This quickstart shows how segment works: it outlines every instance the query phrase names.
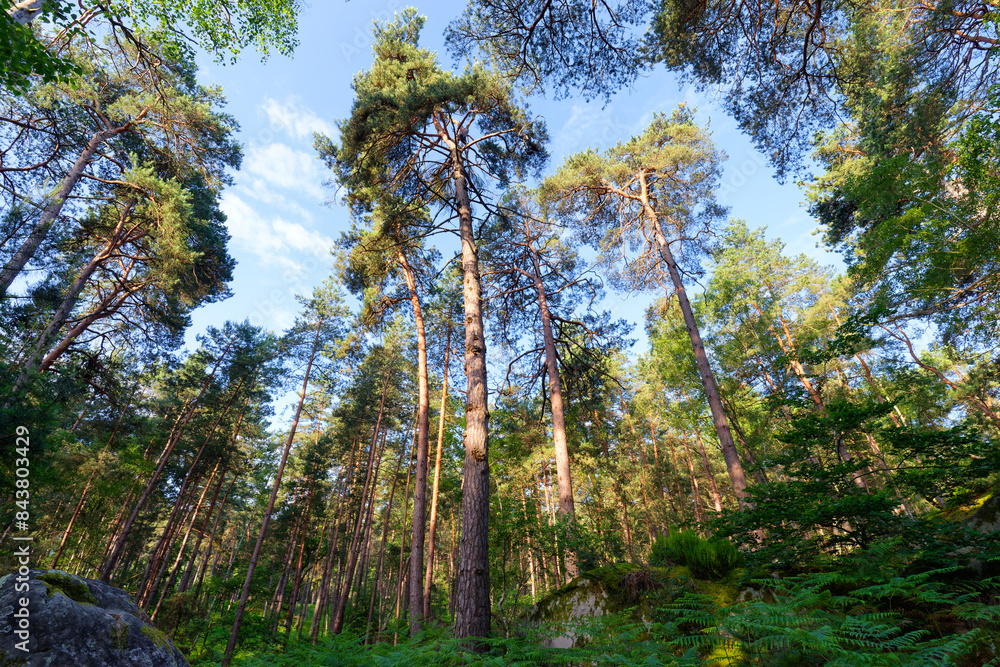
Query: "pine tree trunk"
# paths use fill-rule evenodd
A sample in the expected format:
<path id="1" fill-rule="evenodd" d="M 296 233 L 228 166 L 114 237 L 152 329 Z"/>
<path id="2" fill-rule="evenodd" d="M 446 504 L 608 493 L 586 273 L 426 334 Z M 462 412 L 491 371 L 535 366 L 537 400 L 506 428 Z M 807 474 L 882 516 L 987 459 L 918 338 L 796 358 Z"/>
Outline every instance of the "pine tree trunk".
<path id="1" fill-rule="evenodd" d="M 225 652 L 222 663 L 222 667 L 229 667 L 239 634 L 239 630 L 249 596 L 253 576 L 269 522 L 276 500 L 284 470 L 307 393 L 308 384 L 313 365 L 319 346 L 323 320 L 319 318 L 317 322 L 315 336 L 306 370 L 301 393 L 297 408 L 275 477 L 268 504 L 263 516 L 262 523 L 254 549 L 251 556 L 232 631 Z"/>
<path id="2" fill-rule="evenodd" d="M 418 402 L 415 488 L 411 545 L 410 572 L 411 581 L 420 582 L 423 571 L 424 544 L 425 540 L 427 505 L 427 485 L 429 437 L 429 397 L 427 348 L 423 317 L 414 274 L 402 249 L 397 249 L 397 258 L 405 276 L 413 311 L 417 338 L 418 360 Z M 415 636 L 420 631 L 424 612 L 423 587 L 418 584 L 410 587 L 410 636 Z"/>
<path id="3" fill-rule="evenodd" d="M 359 554 L 363 520 L 366 513 L 366 501 L 373 474 L 375 457 L 385 406 L 386 397 L 391 374 L 391 370 L 386 375 L 383 385 L 379 410 L 370 444 L 365 483 L 361 495 L 359 511 L 354 528 L 343 585 L 343 590 L 338 592 L 336 611 L 334 616 L 332 632 L 339 635 L 343 627 L 343 621 L 348 597 L 352 584 Z"/>
<path id="4" fill-rule="evenodd" d="M 714 508 L 717 514 L 722 512 L 721 495 L 710 467 L 706 449 L 699 433 L 695 429 L 694 433 L 701 457 L 703 466 L 710 485 Z"/>
<path id="5" fill-rule="evenodd" d="M 451 149 L 453 170 L 452 174 L 462 250 L 463 292 L 466 340 L 465 349 L 465 370 L 468 379 L 463 480 L 461 550 L 457 585 L 455 633 L 457 637 L 488 636 L 490 629 L 489 562 L 488 524 L 489 520 L 489 459 L 486 349 L 482 309 L 482 291 L 467 180 L 458 147 L 439 126 L 439 131 Z"/>
<path id="6" fill-rule="evenodd" d="M 56 570 L 60 558 L 73 527 L 76 520 L 79 516 L 86 501 L 90 489 L 99 469 L 96 464 L 82 492 L 79 500 L 76 505 L 65 530 L 50 568 Z M 134 390 L 122 411 L 110 436 L 108 441 L 97 458 L 97 463 L 100 463 L 100 459 L 109 448 L 117 434 L 126 413 L 131 405 L 135 392 Z M 80 419 L 83 416 L 83 412 L 81 412 Z"/>
<path id="7" fill-rule="evenodd" d="M 227 345 L 217 360 L 211 372 L 201 387 L 198 397 L 192 402 L 184 419 L 162 452 L 155 470 L 124 526 L 101 571 L 101 580 L 106 582 L 110 580 L 111 574 L 119 558 L 130 531 L 136 519 L 148 500 L 159 479 L 167 462 L 182 434 L 184 429 L 194 413 L 200 400 L 210 384 L 223 360 L 227 355 L 231 346 L 236 341 L 235 336 Z"/>
<path id="8" fill-rule="evenodd" d="M 397 466 L 395 470 L 389 498 L 383 517 L 383 531 L 375 575 L 375 581 L 372 587 L 366 624 L 364 639 L 365 644 L 369 643 L 369 634 L 374 610 L 377 587 L 382 573 L 386 542 L 388 537 L 391 512 L 400 471 L 402 461 L 405 455 L 405 441 L 403 451 L 401 451 L 397 461 Z"/>
<path id="9" fill-rule="evenodd" d="M 747 506 L 746 477 L 735 446 L 719 394 L 714 374 L 710 366 L 701 336 L 676 263 L 656 213 L 649 205 L 645 176 L 642 180 L 642 194 L 644 210 L 653 228 L 660 255 L 668 269 L 691 342 L 696 363 L 709 404 L 714 424 L 737 500 L 741 508 Z"/>
<path id="10" fill-rule="evenodd" d="M 47 236 L 53 224 L 60 213 L 65 202 L 79 181 L 91 160 L 102 144 L 132 127 L 135 123 L 142 120 L 149 111 L 144 110 L 133 120 L 120 127 L 111 128 L 95 133 L 61 182 L 59 187 L 50 197 L 32 231 L 21 246 L 8 261 L 0 273 L 0 296 L 5 295 L 9 287 L 31 259 Z"/>
<path id="11" fill-rule="evenodd" d="M 351 458 L 345 473 L 343 487 L 341 491 L 332 537 L 328 540 L 329 548 L 326 559 L 316 605 L 314 609 L 310 632 L 312 646 L 317 644 L 322 616 L 329 615 L 329 598 L 332 570 L 346 503 L 346 499 L 351 486 L 356 458 L 361 440 L 355 440 L 351 448 Z"/>
<path id="12" fill-rule="evenodd" d="M 423 615 L 425 619 L 429 617 L 431 602 L 430 597 L 433 580 L 433 570 L 435 554 L 435 547 L 439 486 L 447 402 L 448 380 L 452 328 L 449 320 L 446 338 L 443 379 L 435 464 L 435 468 L 431 503 L 426 570 L 424 579 L 423 602 L 424 606 Z"/>
<path id="13" fill-rule="evenodd" d="M 575 521 L 575 511 L 572 480 L 566 434 L 562 390 L 550 314 L 544 287 L 537 252 L 533 246 L 529 245 L 533 264 L 533 281 L 536 289 L 542 328 L 547 373 L 549 378 L 549 395 L 552 415 L 554 444 L 559 500 L 559 514 L 570 522 Z M 568 578 L 572 579 L 579 574 L 576 555 L 571 551 L 565 550 L 565 565 Z"/>
<path id="14" fill-rule="evenodd" d="M 169 529 L 178 519 L 182 506 L 182 500 L 187 489 L 192 481 L 196 469 L 208 444 L 215 433 L 222 419 L 228 411 L 243 385 L 244 379 L 240 379 L 232 393 L 224 408 L 219 414 L 198 451 L 189 466 L 178 492 L 178 496 L 160 539 L 153 551 L 146 577 L 140 586 L 137 603 L 142 606 L 151 601 L 149 588 L 153 586 L 148 580 L 148 573 L 156 568 L 166 557 L 170 549 L 168 538 Z M 244 411 L 249 398 L 249 393 L 244 406 Z"/>
<path id="15" fill-rule="evenodd" d="M 215 475 L 218 471 L 221 460 L 216 466 L 209 478 L 204 484 L 202 493 L 190 514 L 190 518 L 169 577 L 166 583 L 163 587 L 159 600 L 150 617 L 154 622 L 156 618 L 164 600 L 168 597 L 175 582 L 185 550 L 191 534 L 193 527 Z"/>
<path id="16" fill-rule="evenodd" d="M 401 598 L 403 586 L 404 574 L 405 537 L 407 533 L 407 522 L 409 515 L 409 491 L 412 469 L 411 460 L 408 458 L 407 477 L 404 494 L 403 525 L 401 533 L 401 547 L 397 571 L 398 573 L 398 578 L 395 596 L 396 631 L 394 632 L 393 645 L 397 645 L 399 624 L 401 608 Z"/>
<path id="17" fill-rule="evenodd" d="M 190 587 L 193 577 L 197 571 L 196 568 L 201 546 L 204 539 L 208 524 L 215 512 L 217 505 L 218 496 L 228 471 L 228 467 L 224 468 L 214 491 L 212 500 L 210 502 L 209 508 L 198 532 L 198 537 L 192 551 L 185 574 L 180 583 L 178 589 L 181 593 L 186 592 Z M 219 505 L 219 514 L 223 508 Z"/>

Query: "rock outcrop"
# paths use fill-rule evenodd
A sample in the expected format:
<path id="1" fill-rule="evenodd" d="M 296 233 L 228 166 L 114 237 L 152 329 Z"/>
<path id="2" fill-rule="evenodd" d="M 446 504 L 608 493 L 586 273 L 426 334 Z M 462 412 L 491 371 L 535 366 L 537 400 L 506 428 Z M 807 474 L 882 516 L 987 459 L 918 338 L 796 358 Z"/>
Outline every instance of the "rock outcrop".
<path id="1" fill-rule="evenodd" d="M 969 525 L 976 530 L 985 533 L 1000 531 L 1000 494 L 995 494 L 989 498 L 978 508 L 969 521 Z"/>
<path id="2" fill-rule="evenodd" d="M 19 665 L 31 667 L 187 667 L 188 663 L 164 633 L 152 626 L 148 618 L 125 592 L 100 581 L 81 578 L 58 570 L 33 570 L 26 576 L 10 574 L 0 578 L 0 667 Z M 28 600 L 27 628 L 23 622 L 22 597 Z"/>

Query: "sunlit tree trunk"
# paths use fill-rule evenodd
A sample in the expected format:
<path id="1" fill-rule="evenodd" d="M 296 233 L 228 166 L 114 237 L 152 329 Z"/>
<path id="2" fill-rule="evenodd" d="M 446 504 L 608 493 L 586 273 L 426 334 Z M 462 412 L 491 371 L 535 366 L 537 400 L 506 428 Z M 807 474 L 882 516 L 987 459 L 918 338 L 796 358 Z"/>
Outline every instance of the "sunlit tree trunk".
<path id="1" fill-rule="evenodd" d="M 701 336 L 676 263 L 661 225 L 657 214 L 649 204 L 645 176 L 642 178 L 642 204 L 646 215 L 653 228 L 660 255 L 668 270 L 691 342 L 696 363 L 708 401 L 714 424 L 732 484 L 740 506 L 745 506 L 747 495 L 745 474 L 737 452 L 719 394 L 714 374 L 710 366 Z"/>
<path id="2" fill-rule="evenodd" d="M 397 252 L 397 258 L 405 278 L 413 310 L 417 341 L 418 359 L 418 391 L 416 469 L 410 565 L 410 579 L 418 584 L 410 586 L 410 633 L 412 637 L 420 630 L 424 613 L 423 587 L 419 584 L 423 570 L 423 564 L 427 506 L 427 485 L 429 437 L 429 397 L 427 347 L 423 316 L 419 297 L 417 293 L 414 273 L 407 260 L 405 253 L 400 248 Z"/>
<path id="3" fill-rule="evenodd" d="M 536 289 L 542 328 L 546 367 L 549 380 L 549 395 L 552 415 L 554 448 L 557 476 L 559 503 L 559 513 L 570 522 L 575 521 L 575 513 L 573 489 L 566 434 L 562 389 L 558 369 L 558 365 L 550 314 L 544 287 L 541 278 L 541 271 L 537 252 L 533 246 L 529 245 L 533 266 L 532 280 Z M 565 565 L 568 578 L 575 578 L 579 573 L 576 556 L 571 550 L 565 550 Z"/>
<path id="4" fill-rule="evenodd" d="M 441 393 L 441 403 L 436 448 L 434 477 L 431 503 L 426 570 L 424 580 L 423 602 L 424 606 L 423 615 L 425 619 L 429 617 L 431 604 L 430 596 L 433 579 L 433 570 L 434 562 L 440 475 L 448 393 L 448 376 L 451 346 L 452 327 L 449 321 L 446 338 L 442 388 Z"/>
<path id="5" fill-rule="evenodd" d="M 490 625 L 488 520 L 489 516 L 489 496 L 488 425 L 486 349 L 482 310 L 482 291 L 467 179 L 458 145 L 446 132 L 443 121 L 434 114 L 434 122 L 439 134 L 450 150 L 455 204 L 458 214 L 462 253 L 463 289 L 466 340 L 465 349 L 465 370 L 468 379 L 463 480 L 461 550 L 457 583 L 455 632 L 457 637 L 488 636 Z"/>

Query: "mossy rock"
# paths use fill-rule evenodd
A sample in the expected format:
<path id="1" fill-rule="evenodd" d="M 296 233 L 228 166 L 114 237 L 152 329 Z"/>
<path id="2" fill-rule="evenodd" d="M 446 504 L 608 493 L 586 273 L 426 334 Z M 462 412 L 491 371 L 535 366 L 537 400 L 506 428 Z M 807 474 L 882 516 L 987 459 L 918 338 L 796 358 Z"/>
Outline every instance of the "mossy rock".
<path id="1" fill-rule="evenodd" d="M 154 644 L 156 646 L 161 648 L 169 645 L 170 643 L 165 633 L 151 626 L 145 625 L 141 628 L 141 632 L 149 638 Z"/>
<path id="2" fill-rule="evenodd" d="M 987 533 L 996 531 L 1000 531 L 1000 495 L 995 494 L 984 500 L 969 520 L 969 526 L 981 532 Z"/>
<path id="3" fill-rule="evenodd" d="M 11 612 L 0 619 L 0 667 L 23 665 L 30 667 L 74 666 L 85 667 L 187 667 L 188 663 L 163 633 L 149 624 L 148 618 L 125 592 L 104 582 L 87 579 L 56 570 L 30 570 L 26 578 L 20 575 L 0 577 L 0 608 L 13 610 L 21 607 L 20 600 L 27 597 L 29 631 L 28 652 L 21 651 L 16 645 L 23 640 L 14 633 Z M 27 584 L 27 590 L 17 590 L 18 584 Z"/>
<path id="4" fill-rule="evenodd" d="M 85 582 L 80 578 L 65 572 L 56 570 L 50 570 L 38 576 L 37 579 L 45 583 L 48 589 L 47 593 L 49 597 L 59 593 L 81 604 L 94 605 L 98 602 Z"/>
<path id="5" fill-rule="evenodd" d="M 559 633 L 547 643 L 552 647 L 570 647 L 586 644 L 586 637 L 578 634 L 572 626 L 592 618 L 620 614 L 623 621 L 650 625 L 658 608 L 674 602 L 684 593 L 698 593 L 711 596 L 719 607 L 726 607 L 741 602 L 770 597 L 768 591 L 740 585 L 744 570 L 734 570 L 725 577 L 714 581 L 694 578 L 688 566 L 657 567 L 624 562 L 606 566 L 585 572 L 559 589 L 547 595 L 537 603 L 527 617 L 531 621 Z"/>
<path id="6" fill-rule="evenodd" d="M 666 568 L 653 567 L 624 562 L 605 566 L 585 572 L 538 602 L 529 615 L 529 620 L 560 633 L 548 642 L 550 647 L 563 648 L 580 645 L 584 639 L 571 626 L 587 619 L 623 613 L 626 619 L 647 624 L 651 623 L 650 608 L 673 601 L 683 593 L 695 590 L 694 584 L 686 574 Z"/>

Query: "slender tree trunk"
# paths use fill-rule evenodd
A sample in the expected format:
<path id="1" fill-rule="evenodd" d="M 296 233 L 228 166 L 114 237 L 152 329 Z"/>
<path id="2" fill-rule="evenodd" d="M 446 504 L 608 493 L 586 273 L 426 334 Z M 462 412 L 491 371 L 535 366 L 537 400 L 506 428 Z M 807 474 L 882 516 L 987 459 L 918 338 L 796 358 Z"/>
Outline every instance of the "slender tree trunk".
<path id="1" fill-rule="evenodd" d="M 182 506 L 182 500 L 186 491 L 194 476 L 195 471 L 209 442 L 214 435 L 224 416 L 228 411 L 244 383 L 244 378 L 241 378 L 222 411 L 218 415 L 201 446 L 189 466 L 178 492 L 178 496 L 160 539 L 152 553 L 147 571 L 147 575 L 140 586 L 137 603 L 142 606 L 151 601 L 150 597 L 152 585 L 157 581 L 148 582 L 148 574 L 156 569 L 161 560 L 165 559 L 170 549 L 168 538 L 169 529 L 179 517 Z M 249 399 L 249 392 L 244 407 L 244 412 Z"/>
<path id="2" fill-rule="evenodd" d="M 306 369 L 299 401 L 297 408 L 275 477 L 267 507 L 263 515 L 262 523 L 254 549 L 251 556 L 232 631 L 225 652 L 222 663 L 222 667 L 226 667 L 230 665 L 239 634 L 239 630 L 249 597 L 254 571 L 258 560 L 269 522 L 276 500 L 284 470 L 307 393 L 308 384 L 315 357 L 319 347 L 322 328 L 323 318 L 319 317 L 316 324 L 315 336 Z"/>
<path id="3" fill-rule="evenodd" d="M 154 489 L 167 462 L 182 434 L 184 429 L 194 413 L 200 400 L 210 384 L 223 360 L 227 355 L 231 346 L 236 341 L 235 336 L 227 345 L 217 360 L 211 372 L 203 384 L 197 397 L 191 404 L 183 421 L 176 430 L 161 454 L 156 468 L 123 528 L 102 569 L 101 580 L 106 582 L 110 580 L 111 574 L 119 558 L 132 526 Z"/>
<path id="4" fill-rule="evenodd" d="M 213 479 L 219 468 L 220 460 L 204 485 L 202 493 L 192 511 L 184 536 L 182 540 L 174 563 L 171 569 L 171 573 L 163 587 L 160 597 L 151 615 L 151 620 L 155 620 L 164 601 L 168 596 L 176 579 L 184 553 L 198 515 Z M 155 591 L 155 583 L 150 589 Z M 148 600 L 152 601 L 153 595 L 151 594 Z"/>
<path id="5" fill-rule="evenodd" d="M 213 552 L 216 533 L 223 513 L 223 509 L 231 491 L 239 477 L 239 473 L 235 474 L 228 487 L 219 506 L 219 510 L 214 521 L 202 567 L 200 571 L 194 597 L 196 601 L 200 598 L 201 589 L 205 575 L 208 570 L 208 561 Z M 216 561 L 221 550 L 215 549 Z"/>
<path id="6" fill-rule="evenodd" d="M 355 522 L 343 585 L 343 590 L 338 592 L 337 604 L 332 630 L 334 634 L 339 634 L 343 627 L 343 622 L 348 596 L 350 592 L 358 559 L 363 520 L 366 513 L 366 500 L 373 476 L 374 462 L 383 417 L 388 386 L 391 375 L 391 369 L 387 373 L 383 384 L 381 400 L 370 446 L 365 483 L 362 491 L 358 516 Z"/>
<path id="7" fill-rule="evenodd" d="M 710 366 L 701 336 L 676 263 L 656 213 L 649 205 L 648 200 L 646 178 L 642 177 L 642 200 L 646 214 L 653 226 L 661 257 L 666 265 L 675 290 L 692 346 L 697 366 L 709 404 L 714 424 L 732 484 L 740 506 L 743 507 L 747 504 L 746 477 L 735 446 L 719 394 L 713 371 Z"/>
<path id="8" fill-rule="evenodd" d="M 533 280 L 536 290 L 542 326 L 546 365 L 549 381 L 549 394 L 552 416 L 555 458 L 556 464 L 560 515 L 571 523 L 575 521 L 575 512 L 572 481 L 565 426 L 565 421 L 562 391 L 550 314 L 542 278 L 537 251 L 529 244 L 533 265 Z M 579 574 L 576 555 L 571 550 L 565 550 L 565 565 L 568 578 L 572 579 Z M 526 233 L 528 223 L 525 219 Z"/>
<path id="9" fill-rule="evenodd" d="M 60 213 L 66 200 L 72 192 L 91 160 L 102 144 L 132 127 L 136 122 L 140 122 L 147 114 L 149 110 L 144 110 L 137 115 L 135 119 L 120 127 L 108 128 L 93 135 L 54 193 L 50 197 L 32 231 L 24 242 L 6 264 L 0 273 L 0 296 L 4 296 L 13 281 L 31 259 L 48 234 L 53 224 Z M 25 23 L 38 14 L 32 10 L 26 12 L 19 6 L 13 15 L 29 17 Z"/>
<path id="10" fill-rule="evenodd" d="M 218 497 L 228 471 L 228 467 L 223 469 L 215 488 L 207 513 L 198 532 L 198 536 L 192 551 L 192 554 L 188 560 L 188 566 L 177 590 L 182 593 L 189 589 L 195 571 L 200 549 L 210 520 L 211 520 L 217 506 Z"/>
<path id="11" fill-rule="evenodd" d="M 410 633 L 412 638 L 421 628 L 424 612 L 423 587 L 419 585 L 423 571 L 423 562 L 427 506 L 427 485 L 429 437 L 429 398 L 427 348 L 422 311 L 414 274 L 402 249 L 398 249 L 397 258 L 405 277 L 413 310 L 417 338 L 418 360 L 418 400 L 416 465 L 414 507 L 411 544 L 410 571 L 411 581 L 419 583 L 410 587 Z"/>
<path id="12" fill-rule="evenodd" d="M 705 522 L 704 508 L 702 506 L 699 483 L 697 479 L 689 448 L 686 441 L 683 439 L 681 440 L 683 447 L 686 461 L 688 469 L 695 515 L 698 523 L 703 526 Z"/>
<path id="13" fill-rule="evenodd" d="M 89 490 L 97 474 L 99 468 L 96 464 L 82 492 L 79 500 L 76 505 L 62 537 L 58 548 L 52 562 L 51 569 L 56 569 L 60 558 L 75 522 L 81 512 L 86 501 Z M 108 449 L 116 436 L 126 413 L 131 405 L 136 391 L 133 391 L 122 412 L 108 441 L 97 458 L 97 463 L 100 463 L 100 459 Z M 81 419 L 83 414 L 81 411 Z"/>
<path id="14" fill-rule="evenodd" d="M 407 521 L 409 517 L 409 491 L 412 468 L 410 459 L 408 457 L 407 478 L 404 493 L 403 524 L 401 535 L 401 546 L 397 572 L 398 570 L 398 578 L 395 596 L 395 607 L 396 627 L 393 638 L 393 645 L 397 644 L 400 619 L 400 614 L 402 609 L 401 600 L 405 573 L 404 568 L 405 537 L 407 533 Z"/>
<path id="15" fill-rule="evenodd" d="M 303 561 L 306 543 L 308 535 L 309 513 L 312 497 L 313 482 L 311 479 L 305 509 L 303 513 L 302 526 L 300 533 L 300 545 L 293 583 L 292 594 L 290 600 L 288 615 L 285 624 L 286 632 L 284 641 L 286 645 L 292 630 L 292 626 L 293 618 L 300 588 Z"/>
<path id="16" fill-rule="evenodd" d="M 721 495 L 710 467 L 706 449 L 699 433 L 695 430 L 694 432 L 699 451 L 701 456 L 703 467 L 710 485 L 714 508 L 717 514 L 722 512 Z"/>
<path id="17" fill-rule="evenodd" d="M 450 357 L 452 326 L 449 320 L 446 339 L 443 380 L 435 462 L 435 466 L 430 515 L 426 570 L 424 580 L 423 602 L 424 606 L 423 615 L 425 619 L 429 617 L 431 602 L 430 597 L 433 580 L 433 570 L 435 554 L 435 546 L 440 475 L 445 424 L 448 388 L 448 374 Z"/>
<path id="18" fill-rule="evenodd" d="M 74 281 L 67 290 L 62 301 L 36 342 L 34 352 L 28 356 L 22 369 L 22 373 L 28 373 L 37 369 L 40 365 L 50 342 L 67 321 L 80 295 L 90 278 L 100 265 L 107 261 L 119 243 L 119 237 L 132 211 L 134 202 L 129 202 L 120 215 L 117 225 L 106 244 L 79 273 Z"/>
<path id="19" fill-rule="evenodd" d="M 378 584 L 381 576 L 391 516 L 391 512 L 402 461 L 406 454 L 404 441 L 403 449 L 400 453 L 394 474 L 389 499 L 383 517 L 383 531 L 375 575 L 375 581 L 372 587 L 366 624 L 364 643 L 368 644 L 369 634 L 375 605 L 375 601 Z"/>
<path id="20" fill-rule="evenodd" d="M 357 439 L 352 444 L 350 461 L 344 476 L 344 481 L 336 514 L 336 521 L 332 529 L 332 537 L 328 540 L 329 548 L 324 567 L 318 598 L 314 610 L 310 633 L 313 646 L 318 642 L 319 629 L 322 617 L 329 614 L 328 604 L 332 571 L 337 545 L 348 493 L 352 485 L 356 457 L 361 440 Z"/>

